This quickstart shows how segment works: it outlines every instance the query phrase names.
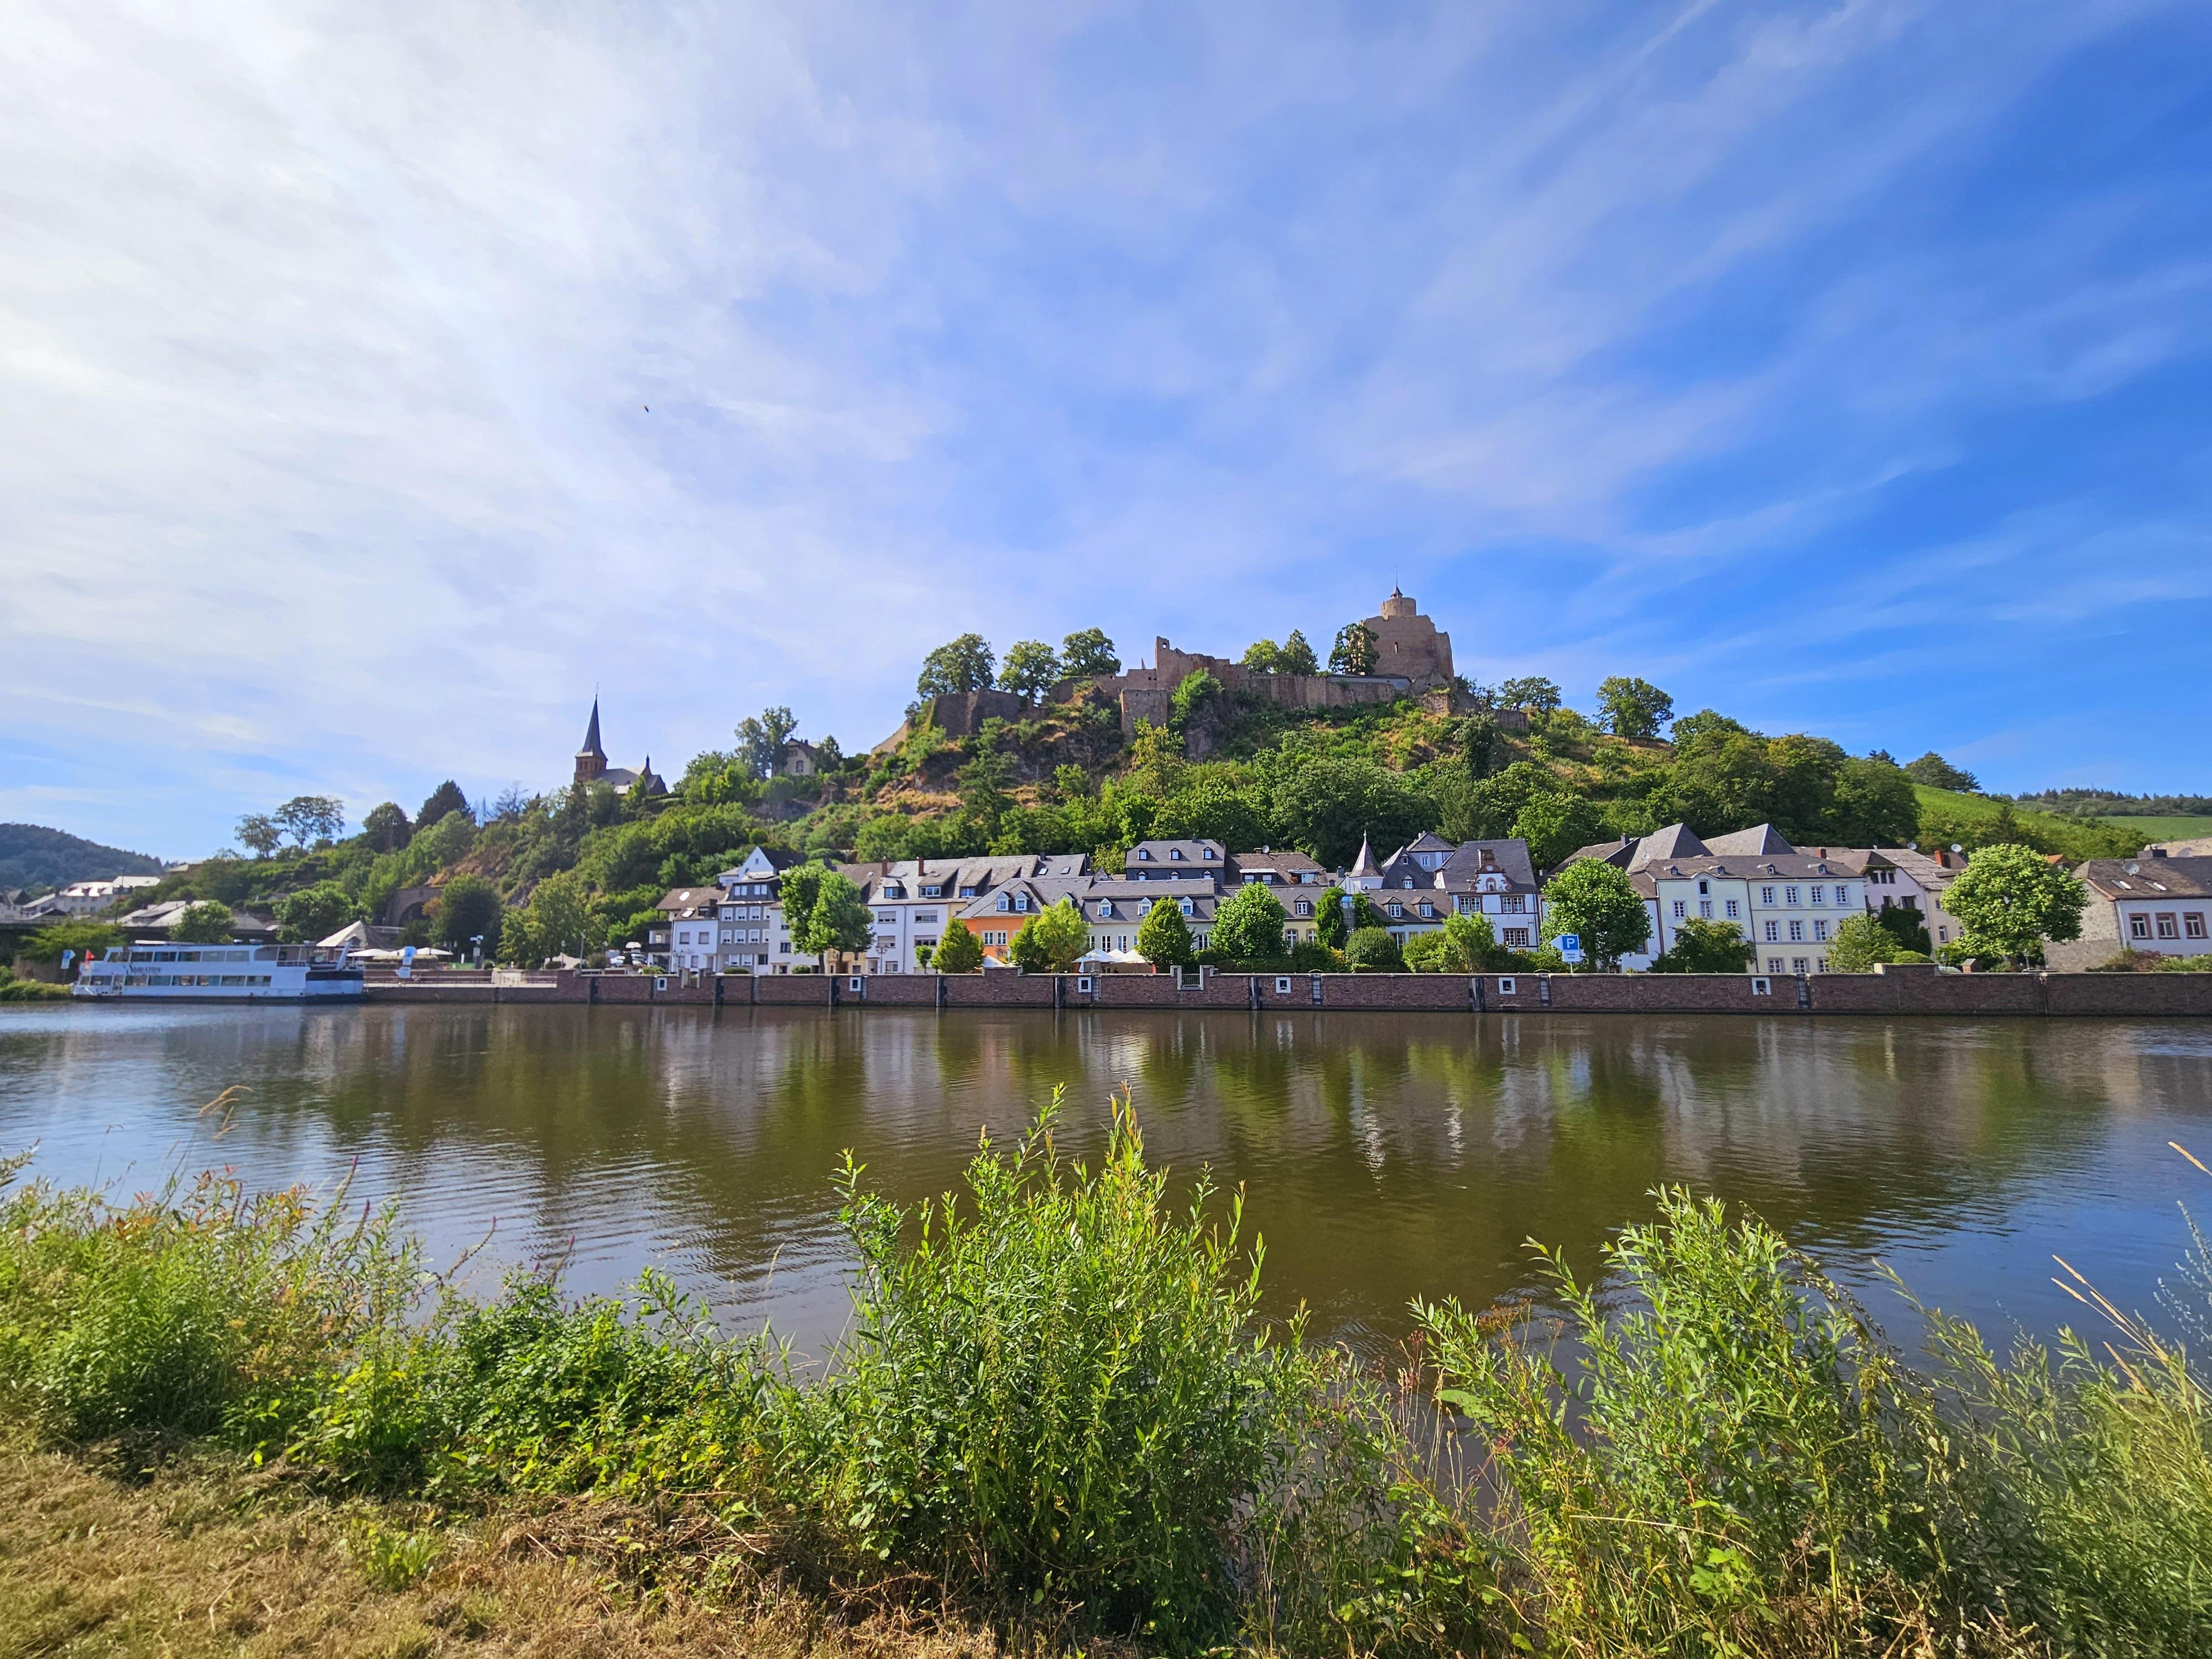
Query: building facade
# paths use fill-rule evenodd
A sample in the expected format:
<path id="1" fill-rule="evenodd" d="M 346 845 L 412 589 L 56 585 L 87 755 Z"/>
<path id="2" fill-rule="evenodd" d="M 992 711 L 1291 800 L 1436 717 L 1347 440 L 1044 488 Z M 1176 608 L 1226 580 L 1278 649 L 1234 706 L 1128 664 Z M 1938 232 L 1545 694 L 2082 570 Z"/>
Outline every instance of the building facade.
<path id="1" fill-rule="evenodd" d="M 2212 856 L 2146 856 L 2132 860 L 2097 860 L 2084 863 L 2076 872 L 2090 892 L 2082 922 L 2082 939 L 2111 945 L 2112 955 L 2123 949 L 2165 956 L 2195 957 L 2212 952 Z"/>

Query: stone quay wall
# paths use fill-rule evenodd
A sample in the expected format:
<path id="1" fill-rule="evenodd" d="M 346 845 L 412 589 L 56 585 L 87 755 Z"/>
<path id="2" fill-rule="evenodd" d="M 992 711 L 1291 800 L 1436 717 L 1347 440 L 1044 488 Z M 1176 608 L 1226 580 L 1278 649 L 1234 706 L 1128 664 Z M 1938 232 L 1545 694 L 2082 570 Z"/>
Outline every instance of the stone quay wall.
<path id="1" fill-rule="evenodd" d="M 711 975 L 563 973 L 529 984 L 440 983 L 435 978 L 370 982 L 364 994 L 370 1002 L 943 1009 L 1108 1009 L 1856 1016 L 2212 1018 L 2212 974 L 1824 975 L 1797 976 L 1521 974 L 1513 975 L 1245 974 L 1195 970 L 1154 975 L 1025 975 L 1000 970 L 969 975 Z"/>

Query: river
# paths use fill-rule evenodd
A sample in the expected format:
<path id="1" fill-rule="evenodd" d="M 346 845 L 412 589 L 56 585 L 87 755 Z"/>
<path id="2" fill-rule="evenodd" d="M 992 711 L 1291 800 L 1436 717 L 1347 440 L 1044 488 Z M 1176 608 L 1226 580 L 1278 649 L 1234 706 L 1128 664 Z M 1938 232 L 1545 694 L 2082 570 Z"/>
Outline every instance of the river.
<path id="1" fill-rule="evenodd" d="M 2212 1216 L 2212 1183 L 2166 1146 L 2173 1140 L 2212 1163 L 2212 1024 L 2172 1023 L 1324 1014 L 929 1012 L 610 1007 L 0 1008 L 0 1150 L 38 1145 L 34 1170 L 53 1180 L 147 1189 L 173 1171 L 228 1166 L 252 1185 L 352 1181 L 356 1198 L 393 1198 L 440 1261 L 490 1235 L 482 1263 L 561 1263 L 576 1289 L 611 1289 L 657 1264 L 706 1295 L 732 1327 L 766 1318 L 811 1353 L 844 1323 L 846 1267 L 830 1177 L 849 1146 L 882 1190 L 907 1200 L 952 1186 L 981 1131 L 1009 1138 L 1056 1083 L 1068 1089 L 1063 1146 L 1095 1151 L 1113 1089 L 1131 1089 L 1153 1160 L 1245 1188 L 1248 1221 L 1266 1240 L 1268 1306 L 1309 1305 L 1317 1330 L 1374 1349 L 1397 1339 L 1415 1295 L 1481 1304 L 1534 1285 L 1524 1241 L 1540 1237 L 1587 1267 L 1613 1228 L 1650 1212 L 1649 1190 L 1674 1182 L 1747 1204 L 1864 1285 L 1878 1257 L 1929 1298 L 2002 1338 L 2014 1321 L 2040 1334 L 2082 1312 L 2049 1282 L 2060 1253 L 2124 1306 L 2147 1308 L 2188 1241 L 2179 1204 Z M 1899 1304 L 1876 1286 L 1869 1297 L 1887 1319 Z"/>

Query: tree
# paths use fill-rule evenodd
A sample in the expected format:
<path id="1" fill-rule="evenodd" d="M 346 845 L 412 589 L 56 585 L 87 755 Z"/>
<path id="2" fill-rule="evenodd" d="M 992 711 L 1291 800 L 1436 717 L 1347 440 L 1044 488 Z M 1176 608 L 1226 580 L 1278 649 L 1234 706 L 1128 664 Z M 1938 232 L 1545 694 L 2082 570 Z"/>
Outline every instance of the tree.
<path id="1" fill-rule="evenodd" d="M 1530 796 L 1514 820 L 1512 835 L 1528 842 L 1532 859 L 1539 869 L 1555 867 L 1580 848 L 1596 842 L 1604 834 L 1604 824 L 1595 807 L 1582 795 L 1545 790 Z"/>
<path id="2" fill-rule="evenodd" d="M 1036 702 L 1063 677 L 1061 663 L 1049 645 L 1039 641 L 1019 641 L 1008 648 L 999 670 L 999 684 L 1002 689 L 1017 693 L 1029 702 Z"/>
<path id="3" fill-rule="evenodd" d="M 495 952 L 503 907 L 496 889 L 477 875 L 462 874 L 447 883 L 439 894 L 436 908 L 437 935 L 441 944 L 459 954 L 467 954 L 480 935 L 484 953 Z"/>
<path id="4" fill-rule="evenodd" d="M 1090 678 L 1117 675 L 1121 666 L 1113 642 L 1101 629 L 1092 627 L 1071 633 L 1064 638 L 1060 655 L 1062 675 L 1067 678 Z"/>
<path id="5" fill-rule="evenodd" d="M 1624 871 L 1595 859 L 1571 863 L 1552 878 L 1546 890 L 1542 937 L 1547 943 L 1563 935 L 1577 935 L 1588 964 L 1601 971 L 1617 971 L 1622 956 L 1641 951 L 1650 939 L 1650 921 L 1644 900 Z"/>
<path id="6" fill-rule="evenodd" d="M 984 959 L 982 947 L 976 935 L 957 919 L 949 923 L 933 955 L 930 964 L 939 974 L 965 974 L 978 971 Z"/>
<path id="7" fill-rule="evenodd" d="M 330 797 L 303 795 L 287 801 L 272 814 L 274 821 L 301 847 L 336 839 L 344 825 L 343 801 Z"/>
<path id="8" fill-rule="evenodd" d="M 169 930 L 172 939 L 180 943 L 200 944 L 223 944 L 231 940 L 234 920 L 232 910 L 219 902 L 207 901 L 191 904 L 174 919 Z"/>
<path id="9" fill-rule="evenodd" d="M 586 889 L 582 878 L 574 870 L 557 872 L 537 884 L 525 914 L 527 921 L 523 931 L 532 951 L 539 958 L 558 954 L 585 954 L 596 941 L 591 922 Z"/>
<path id="10" fill-rule="evenodd" d="M 1539 675 L 1506 679 L 1498 689 L 1497 696 L 1501 706 L 1527 710 L 1531 715 L 1541 717 L 1556 711 L 1563 702 L 1559 687 L 1549 678 Z"/>
<path id="11" fill-rule="evenodd" d="M 759 717 L 747 717 L 734 729 L 737 744 L 736 755 L 750 776 L 757 780 L 773 777 L 780 763 L 784 748 L 797 725 L 789 708 L 779 706 L 765 709 Z"/>
<path id="12" fill-rule="evenodd" d="M 1848 846 L 1870 848 L 1900 845 L 1917 836 L 1920 822 L 1919 805 L 1911 778 L 1887 757 L 1846 758 L 1836 781 L 1831 811 L 1833 841 Z"/>
<path id="13" fill-rule="evenodd" d="M 917 682 L 918 693 L 924 697 L 989 690 L 993 683 L 996 659 L 981 635 L 970 632 L 931 651 L 925 658 Z"/>
<path id="14" fill-rule="evenodd" d="M 468 804 L 465 794 L 456 781 L 448 779 L 439 785 L 425 800 L 416 818 L 417 831 L 434 825 L 453 812 L 469 812 Z"/>
<path id="15" fill-rule="evenodd" d="M 1413 933 L 1407 939 L 1401 953 L 1407 970 L 1416 973 L 1438 973 L 1454 971 L 1450 965 L 1451 950 L 1450 943 L 1441 930 L 1425 930 Z"/>
<path id="16" fill-rule="evenodd" d="M 246 814 L 237 821 L 235 834 L 239 842 L 258 857 L 266 857 L 272 854 L 282 842 L 283 830 L 269 814 Z"/>
<path id="17" fill-rule="evenodd" d="M 1455 914 L 1448 916 L 1440 934 L 1447 941 L 1447 971 L 1471 973 L 1497 965 L 1501 958 L 1494 927 L 1487 915 Z"/>
<path id="18" fill-rule="evenodd" d="M 279 926 L 279 939 L 287 942 L 314 942 L 330 935 L 361 917 L 362 909 L 336 883 L 325 881 L 301 889 L 277 901 L 274 915 Z"/>
<path id="19" fill-rule="evenodd" d="M 1346 890 L 1337 885 L 1332 885 L 1324 890 L 1316 902 L 1315 941 L 1332 949 L 1340 951 L 1344 948 L 1351 930 L 1345 915 Z"/>
<path id="20" fill-rule="evenodd" d="M 1404 966 L 1402 952 L 1395 939 L 1383 927 L 1363 927 L 1352 932 L 1344 950 L 1347 964 L 1352 972 L 1399 972 Z"/>
<path id="21" fill-rule="evenodd" d="M 1401 845 L 1435 823 L 1436 804 L 1418 779 L 1355 757 L 1316 754 L 1310 751 L 1275 750 L 1264 752 L 1255 763 L 1280 841 L 1300 847 L 1329 867 L 1341 867 L 1354 857 L 1364 836 L 1382 849 Z"/>
<path id="22" fill-rule="evenodd" d="M 841 872 L 817 864 L 797 866 L 784 873 L 781 887 L 786 921 L 794 951 L 822 958 L 824 967 L 831 967 L 838 955 L 866 951 L 872 939 L 872 915 L 858 886 Z"/>
<path id="23" fill-rule="evenodd" d="M 1289 675 L 1313 675 L 1320 672 L 1320 666 L 1312 647 L 1299 630 L 1294 629 L 1276 654 L 1273 672 Z"/>
<path id="24" fill-rule="evenodd" d="M 1871 914 L 1902 951 L 1923 957 L 1931 954 L 1932 944 L 1922 911 L 1899 904 L 1885 906 Z"/>
<path id="25" fill-rule="evenodd" d="M 49 924 L 31 933 L 24 943 L 21 954 L 33 962 L 58 964 L 64 952 L 74 951 L 80 962 L 126 941 L 124 930 L 113 924 L 82 919 L 73 919 Z"/>
<path id="26" fill-rule="evenodd" d="M 1960 954 L 1976 958 L 1995 957 L 2014 963 L 2040 963 L 2044 940 L 2063 941 L 2078 939 L 2088 893 L 2081 880 L 2027 847 L 2014 844 L 1984 848 L 1972 854 L 1966 870 L 1954 878 L 1944 895 L 1944 908 L 1963 924 Z"/>
<path id="27" fill-rule="evenodd" d="M 1615 676 L 1602 680 L 1598 688 L 1598 702 L 1607 726 L 1615 736 L 1647 740 L 1656 737 L 1661 727 L 1673 718 L 1672 697 L 1641 678 Z"/>
<path id="28" fill-rule="evenodd" d="M 1212 948 L 1237 961 L 1273 960 L 1286 954 L 1284 929 L 1287 912 L 1266 884 L 1255 882 L 1243 884 L 1218 904 L 1211 933 Z"/>
<path id="29" fill-rule="evenodd" d="M 1978 793 L 1980 787 L 1975 775 L 1954 766 L 1932 750 L 1903 766 L 1902 769 L 1913 782 L 1929 787 L 1963 793 Z"/>
<path id="30" fill-rule="evenodd" d="M 1677 926 L 1674 939 L 1667 951 L 1653 960 L 1650 971 L 1660 973 L 1730 974 L 1745 972 L 1755 960 L 1755 949 L 1735 922 L 1691 917 Z"/>
<path id="31" fill-rule="evenodd" d="M 1373 675 L 1377 665 L 1377 641 L 1375 634 L 1362 623 L 1354 622 L 1340 629 L 1336 635 L 1329 663 L 1331 673 L 1357 677 Z"/>
<path id="32" fill-rule="evenodd" d="M 1826 956 L 1831 971 L 1863 974 L 1879 963 L 1929 960 L 1926 952 L 1904 944 L 1886 922 L 1887 913 L 1864 913 L 1848 918 L 1835 929 Z M 1892 907 L 1890 910 L 1901 912 L 1901 907 Z"/>
<path id="33" fill-rule="evenodd" d="M 386 801 L 371 809 L 363 820 L 362 831 L 372 851 L 380 855 L 403 849 L 412 837 L 414 827 L 405 813 L 396 803 Z"/>
<path id="34" fill-rule="evenodd" d="M 1136 941 L 1138 952 L 1156 968 L 1192 966 L 1195 960 L 1191 932 L 1177 902 L 1172 900 L 1162 900 L 1152 902 L 1140 921 Z"/>
<path id="35" fill-rule="evenodd" d="M 1016 933 L 1009 945 L 1010 960 L 1024 972 L 1071 972 L 1088 948 L 1089 927 L 1072 899 L 1065 899 L 1031 916 Z"/>
<path id="36" fill-rule="evenodd" d="M 1273 640 L 1262 639 L 1249 646 L 1241 660 L 1241 665 L 1254 672 L 1268 674 L 1278 673 L 1281 648 Z"/>
<path id="37" fill-rule="evenodd" d="M 1189 732 L 1194 725 L 1200 724 L 1224 695 L 1225 689 L 1217 677 L 1200 670 L 1188 675 L 1180 682 L 1171 696 L 1170 728 L 1179 734 Z"/>

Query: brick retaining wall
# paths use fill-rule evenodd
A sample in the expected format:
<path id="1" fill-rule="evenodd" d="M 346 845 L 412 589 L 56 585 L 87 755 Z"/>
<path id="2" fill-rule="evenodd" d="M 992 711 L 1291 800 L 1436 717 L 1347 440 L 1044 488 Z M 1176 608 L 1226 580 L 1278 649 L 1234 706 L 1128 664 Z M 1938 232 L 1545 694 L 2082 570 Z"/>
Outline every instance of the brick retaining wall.
<path id="1" fill-rule="evenodd" d="M 722 975 L 686 983 L 680 975 L 560 973 L 556 982 L 506 986 L 397 981 L 368 984 L 365 997 L 376 1003 L 548 1003 L 716 1006 L 1239 1009 L 1458 1012 L 1904 1015 L 1968 1017 L 2074 1016 L 2135 1018 L 2212 1017 L 2212 974 L 1819 975 L 1810 976 L 1533 975 L 1248 975 L 1191 971 L 1177 975 L 1104 975 L 1085 977 L 994 972 L 969 975 L 900 975 L 863 977 L 857 990 L 849 978 L 824 975 Z"/>

